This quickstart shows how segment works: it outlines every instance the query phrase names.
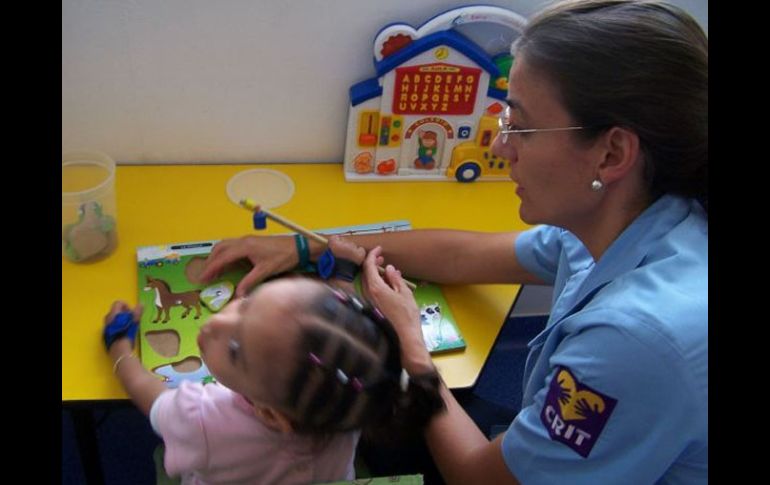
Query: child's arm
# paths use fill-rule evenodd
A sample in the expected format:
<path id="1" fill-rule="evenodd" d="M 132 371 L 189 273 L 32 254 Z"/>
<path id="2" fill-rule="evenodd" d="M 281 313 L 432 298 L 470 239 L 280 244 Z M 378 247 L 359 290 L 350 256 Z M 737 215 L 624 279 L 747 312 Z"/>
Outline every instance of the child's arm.
<path id="1" fill-rule="evenodd" d="M 107 349 L 113 363 L 113 369 L 125 390 L 133 402 L 145 415 L 149 416 L 151 407 L 156 398 L 167 388 L 163 382 L 153 375 L 143 367 L 138 357 L 133 352 L 135 331 L 129 331 L 109 342 L 105 341 Z M 132 310 L 127 303 L 120 301 L 115 301 L 112 306 L 110 311 L 105 318 L 105 332 L 120 313 L 130 312 L 134 315 L 132 325 L 138 325 L 142 312 L 141 304 Z"/>

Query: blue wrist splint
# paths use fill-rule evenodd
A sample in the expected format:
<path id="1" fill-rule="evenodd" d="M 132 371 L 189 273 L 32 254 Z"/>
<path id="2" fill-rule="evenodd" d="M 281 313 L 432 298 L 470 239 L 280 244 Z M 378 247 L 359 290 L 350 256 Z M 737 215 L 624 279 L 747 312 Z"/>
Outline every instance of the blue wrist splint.
<path id="1" fill-rule="evenodd" d="M 108 351 L 114 341 L 125 336 L 129 338 L 133 348 L 138 328 L 138 323 L 134 321 L 132 312 L 125 311 L 118 314 L 112 320 L 104 329 L 103 337 L 106 348 Z"/>
<path id="2" fill-rule="evenodd" d="M 330 249 L 326 249 L 320 257 L 317 263 L 317 273 L 324 279 L 328 279 L 333 276 L 348 281 L 353 281 L 359 270 L 359 266 L 349 260 L 335 257 Z"/>

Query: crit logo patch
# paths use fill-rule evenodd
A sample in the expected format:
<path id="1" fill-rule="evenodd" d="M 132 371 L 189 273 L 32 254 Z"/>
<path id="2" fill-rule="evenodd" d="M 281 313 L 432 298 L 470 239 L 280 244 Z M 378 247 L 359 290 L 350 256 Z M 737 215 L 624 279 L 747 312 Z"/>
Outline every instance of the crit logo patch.
<path id="1" fill-rule="evenodd" d="M 567 368 L 559 367 L 550 385 L 540 417 L 550 436 L 554 440 L 564 443 L 584 458 L 588 456 L 618 401 L 603 394 L 577 381 Z"/>

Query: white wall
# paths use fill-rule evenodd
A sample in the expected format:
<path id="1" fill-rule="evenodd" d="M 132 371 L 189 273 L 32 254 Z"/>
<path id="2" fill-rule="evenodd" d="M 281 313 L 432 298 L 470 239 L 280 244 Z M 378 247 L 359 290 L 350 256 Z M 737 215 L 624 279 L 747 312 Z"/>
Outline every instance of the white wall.
<path id="1" fill-rule="evenodd" d="M 406 22 L 416 27 L 438 13 L 470 2 L 433 0 L 390 0 L 386 2 L 359 0 L 62 0 L 62 149 L 92 148 L 106 152 L 120 162 L 342 162 L 350 85 L 373 76 L 372 41 L 378 30 L 390 22 Z M 543 0 L 484 1 L 483 3 L 507 7 L 527 17 L 544 4 Z M 673 1 L 693 14 L 707 32 L 708 26 L 708 0 L 677 0 Z"/>

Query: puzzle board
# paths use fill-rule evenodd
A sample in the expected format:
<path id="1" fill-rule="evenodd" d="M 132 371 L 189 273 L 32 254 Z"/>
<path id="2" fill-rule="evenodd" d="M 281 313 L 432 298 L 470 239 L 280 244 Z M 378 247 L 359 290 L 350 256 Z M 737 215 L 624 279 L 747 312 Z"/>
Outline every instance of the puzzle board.
<path id="1" fill-rule="evenodd" d="M 248 265 L 231 267 L 216 280 L 206 284 L 195 283 L 201 264 L 218 240 L 212 240 L 141 247 L 137 248 L 138 281 L 138 301 L 145 309 L 140 323 L 139 342 L 141 361 L 146 368 L 160 377 L 168 387 L 175 388 L 184 380 L 192 380 L 206 383 L 214 381 L 200 355 L 197 338 L 200 328 L 212 314 L 226 303 L 238 282 L 248 271 Z M 414 294 L 421 311 L 421 323 L 426 345 L 432 353 L 463 349 L 466 345 L 458 329 L 448 304 L 438 286 L 420 281 Z M 323 235 L 376 233 L 406 230 L 411 228 L 409 221 L 396 221 L 341 227 L 316 231 Z M 356 287 L 360 292 L 360 276 L 355 280 Z"/>

